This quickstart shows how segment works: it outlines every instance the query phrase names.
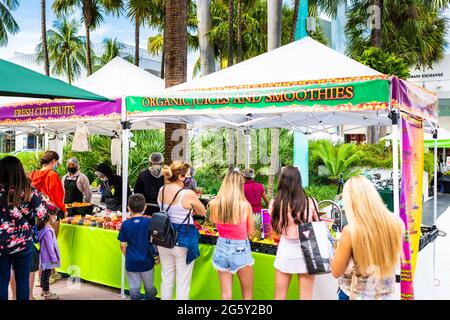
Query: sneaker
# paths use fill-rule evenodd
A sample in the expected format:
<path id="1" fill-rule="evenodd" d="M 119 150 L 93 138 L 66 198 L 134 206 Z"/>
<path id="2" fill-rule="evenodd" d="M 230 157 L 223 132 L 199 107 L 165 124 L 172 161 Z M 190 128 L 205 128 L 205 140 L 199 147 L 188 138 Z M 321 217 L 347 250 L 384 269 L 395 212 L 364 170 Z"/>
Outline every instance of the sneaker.
<path id="1" fill-rule="evenodd" d="M 44 292 L 46 293 L 41 293 L 41 297 L 42 296 L 44 300 L 58 300 L 60 299 L 59 296 L 54 293 L 50 292 Z"/>
<path id="2" fill-rule="evenodd" d="M 60 273 L 56 272 L 55 272 L 53 276 L 53 277 L 57 282 L 57 280 L 61 280 L 63 277 Z"/>
<path id="3" fill-rule="evenodd" d="M 54 276 L 52 274 L 49 278 L 49 284 L 52 284 L 56 282 L 56 280 Z"/>

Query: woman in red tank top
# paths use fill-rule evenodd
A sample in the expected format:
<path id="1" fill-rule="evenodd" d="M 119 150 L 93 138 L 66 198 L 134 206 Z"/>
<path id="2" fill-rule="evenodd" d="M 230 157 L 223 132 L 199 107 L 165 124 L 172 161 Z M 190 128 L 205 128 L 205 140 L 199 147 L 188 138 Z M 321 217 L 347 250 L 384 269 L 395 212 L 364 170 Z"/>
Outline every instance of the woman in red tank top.
<path id="1" fill-rule="evenodd" d="M 209 204 L 211 212 L 210 221 L 216 224 L 219 235 L 213 255 L 213 266 L 218 271 L 221 288 L 221 295 L 223 300 L 232 300 L 232 292 L 233 274 L 237 273 L 240 283 L 244 300 L 251 300 L 253 296 L 253 270 L 252 266 L 254 262 L 249 241 L 248 236 L 254 233 L 254 223 L 252 215 L 252 207 L 245 198 L 244 191 L 244 181 L 242 175 L 236 172 L 229 172 L 226 176 L 219 191 L 218 196 L 213 200 Z"/>

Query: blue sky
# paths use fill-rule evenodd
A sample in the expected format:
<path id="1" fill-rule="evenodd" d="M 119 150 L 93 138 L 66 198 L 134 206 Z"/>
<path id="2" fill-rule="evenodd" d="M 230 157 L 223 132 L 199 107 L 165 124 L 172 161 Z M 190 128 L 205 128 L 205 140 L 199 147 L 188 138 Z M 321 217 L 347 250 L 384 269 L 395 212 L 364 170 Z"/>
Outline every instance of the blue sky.
<path id="1" fill-rule="evenodd" d="M 15 35 L 8 35 L 8 46 L 4 47 L 0 47 L 0 58 L 13 58 L 14 52 L 29 53 L 34 53 L 35 49 L 41 38 L 40 4 L 40 0 L 22 0 L 19 8 L 12 13 L 20 27 L 20 32 Z M 91 32 L 91 42 L 96 43 L 100 42 L 106 37 L 117 38 L 120 42 L 134 46 L 134 26 L 130 20 L 129 21 L 124 13 L 120 18 L 104 15 L 104 22 L 98 29 Z M 146 49 L 148 37 L 157 34 L 157 30 L 152 30 L 147 27 L 141 27 L 140 38 L 140 48 Z M 53 22 L 56 18 L 51 8 L 53 1 L 47 0 L 47 29 L 51 28 Z M 192 74 L 192 70 L 199 53 L 191 51 L 188 55 L 188 78 Z M 74 17 L 81 20 L 81 10 L 73 14 Z M 82 25 L 80 29 L 80 34 L 84 36 L 84 28 Z"/>
<path id="2" fill-rule="evenodd" d="M 13 14 L 21 29 L 19 33 L 15 35 L 9 35 L 9 42 L 7 47 L 0 47 L 0 58 L 9 58 L 13 56 L 15 51 L 26 53 L 33 53 L 37 44 L 40 42 L 40 23 L 40 0 L 22 0 L 20 6 Z M 104 23 L 96 30 L 91 33 L 91 41 L 95 43 L 101 42 L 106 37 L 116 37 L 121 42 L 134 46 L 134 25 L 123 15 L 119 18 L 106 15 Z M 149 36 L 156 34 L 156 30 L 152 30 L 147 27 L 141 27 L 141 34 L 140 47 L 144 49 L 147 47 L 147 40 Z M 53 1 L 47 0 L 47 29 L 51 28 L 53 22 L 56 18 L 51 8 Z M 188 56 L 188 78 L 191 73 L 193 66 L 199 54 L 191 51 Z M 81 19 L 81 12 L 74 12 L 74 15 L 77 19 Z M 80 34 L 84 35 L 84 28 L 80 27 Z M 450 10 L 445 13 L 450 19 Z"/>
<path id="3" fill-rule="evenodd" d="M 0 58 L 7 58 L 12 56 L 15 51 L 27 53 L 32 53 L 37 45 L 40 41 L 40 1 L 36 0 L 22 0 L 19 8 L 13 14 L 21 29 L 19 33 L 13 36 L 9 35 L 9 42 L 7 47 L 0 48 Z M 119 41 L 123 42 L 127 44 L 134 45 L 134 26 L 124 15 L 119 18 L 109 16 L 105 16 L 105 22 L 96 30 L 92 32 L 91 41 L 95 43 L 102 41 L 104 37 L 117 37 Z M 142 49 L 146 47 L 148 37 L 155 34 L 156 32 L 147 28 L 141 28 L 141 38 L 140 45 Z M 52 1 L 47 1 L 47 29 L 51 28 L 53 22 L 56 18 L 51 8 Z M 77 18 L 81 17 L 80 11 L 73 14 Z M 84 35 L 84 28 L 82 27 L 79 32 Z"/>

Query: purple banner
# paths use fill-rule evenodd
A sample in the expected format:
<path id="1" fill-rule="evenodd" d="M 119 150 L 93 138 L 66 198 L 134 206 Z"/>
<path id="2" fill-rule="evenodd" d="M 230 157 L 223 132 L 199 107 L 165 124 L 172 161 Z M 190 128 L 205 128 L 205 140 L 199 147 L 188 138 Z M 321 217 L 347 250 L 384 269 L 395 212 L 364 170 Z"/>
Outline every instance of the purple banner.
<path id="1" fill-rule="evenodd" d="M 436 122 L 438 115 L 438 98 L 436 94 L 419 86 L 415 85 L 395 77 L 391 79 L 392 83 L 392 96 L 394 107 L 397 103 L 400 109 L 413 115 Z"/>
<path id="2" fill-rule="evenodd" d="M 400 206 L 400 216 L 405 225 L 405 233 L 403 246 L 404 258 L 401 268 L 401 300 L 414 300 L 414 290 L 413 286 L 414 278 L 414 273 L 419 249 L 422 214 L 422 200 L 424 161 L 424 146 L 423 141 L 424 137 L 423 124 L 422 120 L 403 113 L 402 118 L 402 160 Z"/>
<path id="3" fill-rule="evenodd" d="M 28 122 L 55 120 L 77 120 L 100 119 L 120 119 L 121 109 L 121 100 L 118 99 L 112 102 L 89 101 L 69 100 L 45 100 L 25 102 L 0 107 L 0 124 L 20 124 Z"/>

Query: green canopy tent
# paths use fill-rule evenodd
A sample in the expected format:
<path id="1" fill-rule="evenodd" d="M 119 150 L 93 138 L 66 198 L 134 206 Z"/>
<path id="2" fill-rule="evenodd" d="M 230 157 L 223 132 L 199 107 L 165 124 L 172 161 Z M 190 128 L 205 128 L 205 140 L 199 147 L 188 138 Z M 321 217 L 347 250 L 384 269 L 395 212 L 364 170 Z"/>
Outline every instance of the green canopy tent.
<path id="1" fill-rule="evenodd" d="M 68 84 L 60 80 L 55 79 L 7 61 L 0 59 L 0 96 L 26 97 L 35 98 L 45 98 L 49 99 L 64 98 L 101 101 L 112 101 L 109 99 L 101 96 Z"/>
<path id="2" fill-rule="evenodd" d="M 450 132 L 442 128 L 438 128 L 437 133 L 438 139 L 437 137 L 436 143 L 437 141 L 437 148 L 450 148 Z M 427 148 L 434 148 L 435 140 L 433 137 L 433 132 L 425 132 L 424 139 L 424 147 Z M 380 140 L 392 140 L 392 135 L 388 135 L 384 137 Z"/>

